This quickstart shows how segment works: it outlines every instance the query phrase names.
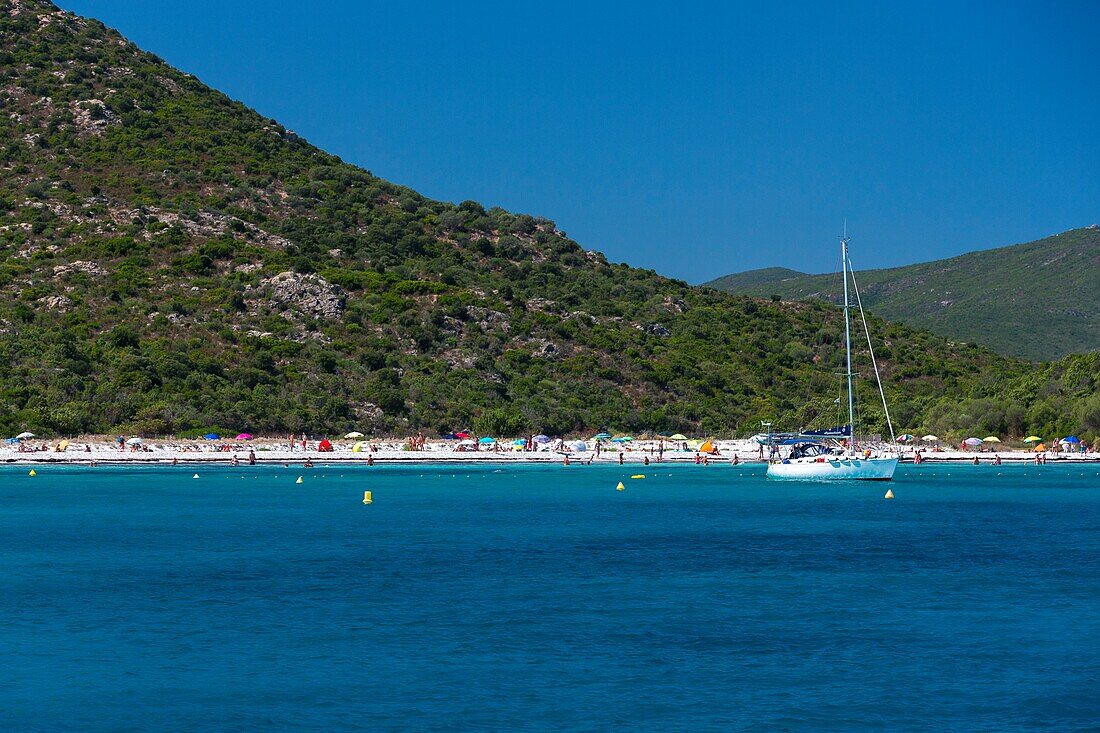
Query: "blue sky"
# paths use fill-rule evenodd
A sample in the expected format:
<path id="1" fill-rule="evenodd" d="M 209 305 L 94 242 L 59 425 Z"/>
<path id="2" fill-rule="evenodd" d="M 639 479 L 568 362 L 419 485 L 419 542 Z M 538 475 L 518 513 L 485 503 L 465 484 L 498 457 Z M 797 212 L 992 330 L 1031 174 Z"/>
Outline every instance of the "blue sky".
<path id="1" fill-rule="evenodd" d="M 1026 241 L 1100 220 L 1100 2 L 595 3 L 435 2 L 406 3 L 210 0 L 60 0 L 63 8 L 100 19 L 145 48 L 347 160 L 432 197 L 456 202 L 466 199 L 551 218 L 582 245 L 622 261 L 697 283 L 733 271 L 779 265 L 810 272 L 833 271 L 841 222 L 847 218 L 857 268 L 893 266 Z"/>

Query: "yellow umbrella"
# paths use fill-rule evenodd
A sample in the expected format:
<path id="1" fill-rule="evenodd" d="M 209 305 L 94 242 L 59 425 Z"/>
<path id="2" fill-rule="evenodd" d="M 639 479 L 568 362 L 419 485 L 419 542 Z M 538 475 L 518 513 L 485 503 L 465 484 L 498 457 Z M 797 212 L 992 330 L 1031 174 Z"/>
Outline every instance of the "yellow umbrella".
<path id="1" fill-rule="evenodd" d="M 363 441 L 360 441 L 355 443 L 352 449 L 352 452 L 361 452 L 367 443 Z"/>
<path id="2" fill-rule="evenodd" d="M 1036 452 L 1042 452 L 1046 450 L 1046 448 L 1045 444 L 1041 443 L 1039 443 L 1039 444 L 1035 446 L 1033 450 Z"/>
<path id="3" fill-rule="evenodd" d="M 1031 435 L 1023 439 L 1025 443 L 1041 442 L 1043 440 L 1038 436 Z"/>
<path id="4" fill-rule="evenodd" d="M 983 442 L 990 443 L 998 443 L 1002 441 L 996 436 L 989 436 L 985 438 L 984 437 Z"/>

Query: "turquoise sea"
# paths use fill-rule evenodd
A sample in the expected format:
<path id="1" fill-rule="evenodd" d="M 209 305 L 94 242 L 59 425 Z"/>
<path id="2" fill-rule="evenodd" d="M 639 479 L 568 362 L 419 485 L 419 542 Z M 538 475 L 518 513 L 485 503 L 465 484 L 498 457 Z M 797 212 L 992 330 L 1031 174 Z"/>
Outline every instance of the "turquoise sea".
<path id="1" fill-rule="evenodd" d="M 892 485 L 767 483 L 760 466 L 344 466 L 319 464 L 315 467 L 74 467 L 0 467 L 0 730 L 174 731 L 179 730 L 915 731 L 1098 730 L 1100 722 L 1100 466 L 903 466 Z"/>

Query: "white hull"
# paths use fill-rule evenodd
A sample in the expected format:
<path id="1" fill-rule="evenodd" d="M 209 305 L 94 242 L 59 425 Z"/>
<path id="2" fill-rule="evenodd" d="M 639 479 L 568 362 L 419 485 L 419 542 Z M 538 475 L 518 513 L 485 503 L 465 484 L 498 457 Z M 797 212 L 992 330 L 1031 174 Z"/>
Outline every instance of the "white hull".
<path id="1" fill-rule="evenodd" d="M 880 458 L 835 457 L 820 461 L 812 458 L 768 464 L 767 478 L 786 480 L 891 480 L 898 461 L 897 457 Z"/>

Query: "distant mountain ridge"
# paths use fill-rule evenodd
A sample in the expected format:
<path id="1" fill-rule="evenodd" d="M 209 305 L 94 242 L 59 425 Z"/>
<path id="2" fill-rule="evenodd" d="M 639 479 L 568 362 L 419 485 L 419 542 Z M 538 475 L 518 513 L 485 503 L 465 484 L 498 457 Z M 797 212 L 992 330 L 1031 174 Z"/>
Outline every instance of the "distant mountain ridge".
<path id="1" fill-rule="evenodd" d="M 1073 353 L 1086 353 L 1100 349 L 1100 227 L 1092 225 L 1027 243 L 973 252 L 952 258 L 896 268 L 860 271 L 856 273 L 865 306 L 882 317 L 933 331 L 945 337 L 981 344 L 1003 354 L 1035 360 L 1051 360 Z M 805 275 L 781 268 L 767 268 L 721 277 L 704 284 L 729 293 L 765 297 L 777 294 L 785 300 L 821 298 L 837 303 L 840 291 L 839 275 Z"/>

